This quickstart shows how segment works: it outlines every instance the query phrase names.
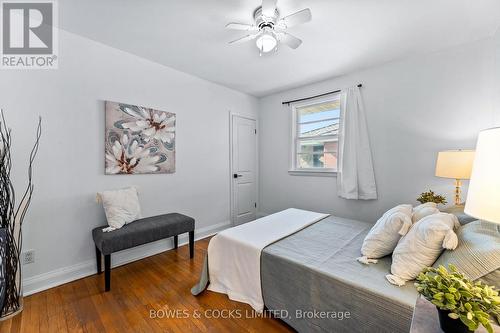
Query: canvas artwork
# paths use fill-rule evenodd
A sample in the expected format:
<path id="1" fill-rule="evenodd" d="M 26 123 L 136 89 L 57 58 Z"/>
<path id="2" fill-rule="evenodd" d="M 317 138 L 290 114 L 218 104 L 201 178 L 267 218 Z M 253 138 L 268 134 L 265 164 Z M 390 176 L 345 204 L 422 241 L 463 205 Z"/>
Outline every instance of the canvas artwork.
<path id="1" fill-rule="evenodd" d="M 175 124 L 176 118 L 175 113 L 166 112 L 144 107 L 106 101 L 105 106 L 106 121 L 105 174 L 152 174 L 171 173 L 175 172 Z"/>

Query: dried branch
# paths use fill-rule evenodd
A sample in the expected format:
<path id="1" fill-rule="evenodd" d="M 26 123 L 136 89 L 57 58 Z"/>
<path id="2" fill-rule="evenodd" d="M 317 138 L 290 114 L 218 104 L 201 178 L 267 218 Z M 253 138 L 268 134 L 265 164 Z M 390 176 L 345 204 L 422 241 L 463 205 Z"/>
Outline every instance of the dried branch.
<path id="1" fill-rule="evenodd" d="M 12 139 L 11 130 L 7 127 L 3 111 L 0 110 L 0 209 L 0 228 L 5 228 L 6 232 L 5 263 L 4 272 L 0 272 L 0 274 L 5 274 L 5 297 L 3 306 L 0 310 L 0 315 L 3 316 L 16 312 L 21 308 L 20 298 L 22 277 L 21 276 L 20 263 L 22 244 L 22 225 L 28 209 L 30 205 L 32 196 L 34 190 L 33 177 L 33 164 L 38 151 L 41 135 L 41 118 L 39 118 L 36 134 L 36 138 L 35 143 L 30 153 L 28 169 L 28 183 L 20 202 L 16 208 L 15 191 L 10 176 L 12 167 L 11 150 Z"/>

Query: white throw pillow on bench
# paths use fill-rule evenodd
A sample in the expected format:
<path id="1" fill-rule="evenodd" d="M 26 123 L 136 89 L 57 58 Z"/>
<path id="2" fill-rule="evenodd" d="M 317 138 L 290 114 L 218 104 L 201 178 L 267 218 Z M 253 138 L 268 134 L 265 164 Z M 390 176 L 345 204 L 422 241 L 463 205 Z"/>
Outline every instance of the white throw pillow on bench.
<path id="1" fill-rule="evenodd" d="M 405 235 L 412 226 L 412 206 L 409 204 L 401 204 L 387 211 L 376 223 L 365 238 L 361 250 L 363 257 L 356 258 L 358 261 L 365 264 L 377 262 L 377 258 L 383 257 L 392 253 L 401 237 Z"/>
<path id="2" fill-rule="evenodd" d="M 446 213 L 439 213 L 424 217 L 419 222 L 415 223 L 408 233 L 402 238 L 394 250 L 392 257 L 391 274 L 385 276 L 390 283 L 400 286 L 404 285 L 406 281 L 414 280 L 424 268 L 432 265 L 440 255 L 444 248 L 452 250 L 456 248 L 458 244 L 458 238 L 454 231 L 460 227 L 460 223 L 455 215 Z"/>
<path id="3" fill-rule="evenodd" d="M 106 217 L 109 227 L 102 230 L 106 232 L 115 230 L 120 228 L 124 225 L 133 221 L 141 217 L 141 211 L 138 197 L 138 193 L 135 187 L 121 189 L 104 191 L 97 193 L 99 199 L 102 202 Z"/>

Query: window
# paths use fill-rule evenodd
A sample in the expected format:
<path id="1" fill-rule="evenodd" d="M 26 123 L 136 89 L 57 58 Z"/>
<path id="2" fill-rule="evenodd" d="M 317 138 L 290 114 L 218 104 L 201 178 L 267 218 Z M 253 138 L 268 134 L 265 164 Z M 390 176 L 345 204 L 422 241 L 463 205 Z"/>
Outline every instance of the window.
<path id="1" fill-rule="evenodd" d="M 292 163 L 290 172 L 317 172 L 328 173 L 336 172 L 337 168 L 338 135 L 340 111 L 340 93 L 321 100 L 310 101 L 306 104 L 297 104 L 293 106 L 292 127 Z"/>

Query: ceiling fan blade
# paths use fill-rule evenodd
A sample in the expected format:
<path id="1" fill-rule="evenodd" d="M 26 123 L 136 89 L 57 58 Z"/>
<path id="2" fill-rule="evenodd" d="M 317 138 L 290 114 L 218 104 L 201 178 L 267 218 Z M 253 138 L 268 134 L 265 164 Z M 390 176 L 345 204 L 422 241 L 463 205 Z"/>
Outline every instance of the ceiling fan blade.
<path id="1" fill-rule="evenodd" d="M 237 23 L 231 22 L 233 23 L 228 23 L 225 27 L 226 29 L 235 30 L 251 31 L 255 31 L 259 29 L 256 26 L 242 23 Z"/>
<path id="2" fill-rule="evenodd" d="M 282 33 L 278 33 L 279 38 L 280 42 L 288 46 L 293 49 L 295 49 L 299 47 L 302 43 L 302 40 L 292 35 L 285 32 L 280 32 Z"/>
<path id="3" fill-rule="evenodd" d="M 250 34 L 237 39 L 230 42 L 228 43 L 231 44 L 237 44 L 252 40 L 256 38 L 259 34 L 260 33 L 256 33 L 254 34 Z"/>
<path id="4" fill-rule="evenodd" d="M 312 19 L 312 15 L 310 10 L 311 9 L 307 8 L 285 17 L 279 21 L 278 25 L 283 26 L 283 25 L 288 28 L 296 25 L 310 21 Z"/>
<path id="5" fill-rule="evenodd" d="M 274 16 L 276 10 L 276 6 L 277 0 L 262 0 L 262 12 L 264 16 L 270 17 Z"/>

